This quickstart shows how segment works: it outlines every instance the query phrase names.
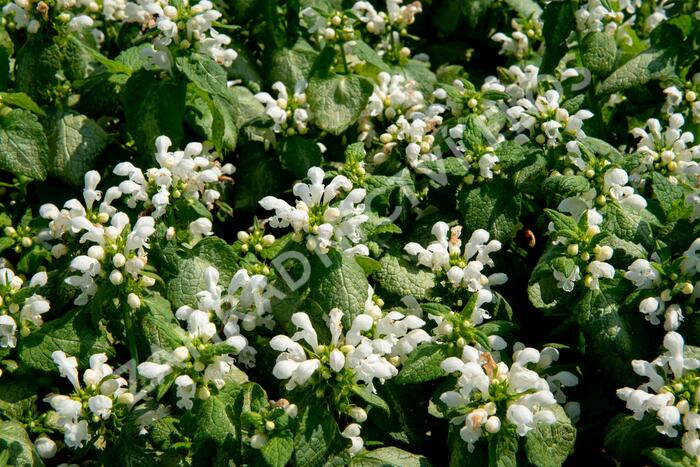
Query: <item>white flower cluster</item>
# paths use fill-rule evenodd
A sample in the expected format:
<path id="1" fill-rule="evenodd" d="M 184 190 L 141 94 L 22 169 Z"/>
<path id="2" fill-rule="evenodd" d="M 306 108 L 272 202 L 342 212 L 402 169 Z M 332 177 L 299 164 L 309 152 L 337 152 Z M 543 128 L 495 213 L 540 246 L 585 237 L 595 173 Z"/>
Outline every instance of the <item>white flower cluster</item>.
<path id="1" fill-rule="evenodd" d="M 55 2 L 56 19 L 58 24 L 64 24 L 68 32 L 81 32 L 85 29 L 91 28 L 90 33 L 98 44 L 104 41 L 104 32 L 98 28 L 93 28 L 101 10 L 100 3 L 94 0 L 59 0 Z M 43 23 L 48 22 L 48 15 L 50 11 L 49 5 L 44 2 L 37 2 L 30 0 L 14 0 L 5 4 L 2 9 L 3 17 L 12 17 L 16 29 L 26 29 L 31 34 L 36 34 L 41 28 Z M 109 16 L 110 10 L 108 5 L 116 3 L 108 0 L 103 3 L 102 12 L 105 20 L 114 20 L 115 18 Z"/>
<path id="2" fill-rule="evenodd" d="M 367 32 L 381 38 L 380 42 L 376 47 L 380 56 L 388 55 L 395 60 L 399 57 L 406 58 L 410 56 L 410 50 L 401 44 L 401 37 L 406 35 L 406 28 L 415 22 L 415 17 L 422 12 L 422 6 L 420 1 L 415 1 L 403 6 L 403 0 L 386 0 L 387 11 L 377 11 L 369 1 L 357 1 L 351 9 L 354 14 L 365 26 Z"/>
<path id="3" fill-rule="evenodd" d="M 107 356 L 103 353 L 95 354 L 90 357 L 90 368 L 83 373 L 84 388 L 80 384 L 77 358 L 67 355 L 62 351 L 54 351 L 51 356 L 61 375 L 69 380 L 75 391 L 70 395 L 50 394 L 44 399 L 58 414 L 58 423 L 64 434 L 64 441 L 67 446 L 74 449 L 82 448 L 86 442 L 90 441 L 97 432 L 96 428 L 111 418 L 117 419 L 115 412 L 119 412 L 121 417 L 135 403 L 135 396 L 127 388 L 127 381 L 123 378 L 115 375 L 112 367 L 107 364 Z M 43 457 L 50 458 L 56 453 L 56 445 L 49 437 L 39 437 L 36 443 L 37 449 Z M 105 446 L 105 440 L 97 438 L 95 444 Z"/>
<path id="4" fill-rule="evenodd" d="M 670 260 L 670 266 L 665 267 L 656 253 L 652 254 L 651 261 L 641 258 L 634 261 L 623 276 L 630 281 L 640 290 L 650 290 L 653 294 L 643 299 L 639 304 L 639 310 L 651 324 L 656 325 L 661 324 L 660 317 L 664 318 L 664 330 L 669 331 L 675 331 L 680 325 L 684 318 L 683 312 L 684 308 L 682 302 L 689 301 L 686 305 L 691 304 L 700 296 L 700 280 L 696 280 L 700 264 L 700 238 L 694 241 L 684 253 L 679 270 L 665 271 L 667 267 L 671 269 L 676 262 Z"/>
<path id="5" fill-rule="evenodd" d="M 275 211 L 275 215 L 269 218 L 270 225 L 275 228 L 293 227 L 295 241 L 302 241 L 306 233 L 306 245 L 309 252 L 317 249 L 322 253 L 327 253 L 331 247 L 340 247 L 347 254 L 369 255 L 366 245 L 359 244 L 361 237 L 358 227 L 369 219 L 364 213 L 365 207 L 362 203 L 367 191 L 362 188 L 353 188 L 352 182 L 344 175 L 337 175 L 325 186 L 323 181 L 325 173 L 320 167 L 311 167 L 308 172 L 311 183 L 295 183 L 292 192 L 299 198 L 294 206 L 281 199 L 271 196 L 266 196 L 259 203 L 265 209 Z M 343 192 L 347 192 L 346 196 L 334 205 L 330 204 Z"/>
<path id="6" fill-rule="evenodd" d="M 542 41 L 542 34 L 543 22 L 538 14 L 524 20 L 515 18 L 511 20 L 512 33 L 508 35 L 502 32 L 498 32 L 491 37 L 493 41 L 501 43 L 501 49 L 499 53 L 518 59 L 522 59 L 530 56 L 534 53 L 532 41 Z"/>
<path id="7" fill-rule="evenodd" d="M 539 144 L 555 147 L 572 139 L 581 139 L 586 136 L 582 129 L 584 120 L 591 118 L 593 114 L 587 110 L 580 110 L 570 116 L 568 111 L 560 106 L 561 96 L 556 90 L 550 89 L 542 95 L 538 95 L 533 101 L 525 97 L 518 100 L 516 105 L 509 108 L 506 113 L 514 122 L 510 129 L 517 134 L 515 141 L 523 144 L 529 142 L 531 137 Z M 523 133 L 528 132 L 529 136 Z"/>
<path id="8" fill-rule="evenodd" d="M 308 315 L 303 312 L 297 312 L 292 315 L 292 322 L 299 330 L 291 338 L 285 335 L 277 335 L 271 339 L 270 345 L 274 350 L 281 352 L 273 369 L 273 374 L 276 378 L 288 380 L 285 387 L 289 390 L 306 385 L 316 372 L 331 374 L 345 372 L 352 376 L 352 381 L 356 383 L 362 382 L 369 392 L 377 392 L 374 383 L 375 378 L 382 383 L 398 374 L 397 368 L 386 358 L 392 354 L 394 345 L 387 340 L 380 338 L 373 339 L 362 334 L 371 330 L 374 325 L 374 320 L 371 315 L 361 314 L 355 317 L 349 330 L 344 335 L 341 320 L 344 313 L 335 307 L 329 312 L 328 325 L 332 339 L 328 345 L 319 344 L 317 334 Z M 408 323 L 403 323 L 403 319 L 384 322 L 387 327 L 405 328 Z M 305 349 L 298 341 L 303 341 L 309 346 Z"/>
<path id="9" fill-rule="evenodd" d="M 144 48 L 140 54 L 149 61 L 147 67 L 154 69 L 171 70 L 173 63 L 173 53 L 168 47 L 173 44 L 183 49 L 187 49 L 193 46 L 198 51 L 212 58 L 218 63 L 228 68 L 237 57 L 237 52 L 229 47 L 231 43 L 231 38 L 219 32 L 214 28 L 214 24 L 222 15 L 210 0 L 202 0 L 194 5 L 190 6 L 188 1 L 171 4 L 168 0 L 138 0 L 126 3 L 122 14 L 124 23 L 139 23 L 145 31 L 151 30 L 158 31 L 150 48 Z"/>
<path id="10" fill-rule="evenodd" d="M 696 370 L 700 367 L 700 359 L 685 356 L 684 350 L 685 346 L 683 336 L 671 330 L 664 338 L 663 345 L 666 351 L 651 362 L 640 360 L 632 360 L 632 367 L 635 373 L 650 380 L 635 389 L 628 387 L 618 389 L 617 396 L 626 402 L 626 407 L 632 411 L 634 419 L 641 420 L 647 413 L 655 415 L 660 423 L 656 428 L 658 432 L 672 438 L 677 438 L 682 430 L 681 445 L 687 453 L 700 462 L 700 415 L 697 410 L 700 399 L 700 376 Z"/>
<path id="11" fill-rule="evenodd" d="M 577 224 L 585 215 L 587 227 L 576 243 L 566 236 L 558 235 L 554 223 L 550 223 L 548 227 L 549 232 L 553 234 L 553 244 L 561 244 L 567 246 L 566 255 L 577 263 L 571 271 L 563 271 L 553 268 L 553 276 L 558 282 L 558 287 L 570 293 L 574 288 L 575 283 L 581 278 L 580 271 L 583 266 L 587 273 L 584 278 L 584 285 L 591 289 L 598 289 L 600 278 L 611 279 L 615 276 L 615 268 L 606 261 L 612 258 L 614 251 L 609 245 L 601 245 L 592 240 L 601 232 L 600 226 L 603 221 L 603 217 L 595 208 L 589 209 L 584 201 L 579 198 L 571 197 L 563 200 L 558 207 L 558 211 L 571 214 Z"/>
<path id="12" fill-rule="evenodd" d="M 455 389 L 441 394 L 440 399 L 447 407 L 447 414 L 455 425 L 464 425 L 459 431 L 462 439 L 467 442 L 469 451 L 473 451 L 475 444 L 485 432 L 498 433 L 505 423 L 512 424 L 519 436 L 524 436 L 540 423 L 551 425 L 557 421 L 552 405 L 564 403 L 565 398 L 561 388 L 578 384 L 578 379 L 573 373 L 562 371 L 544 378 L 537 372 L 547 368 L 560 356 L 555 348 L 546 348 L 541 351 L 518 344 L 514 347 L 513 362 L 510 367 L 503 362 L 496 362 L 491 354 L 470 346 L 464 346 L 461 358 L 449 357 L 442 362 L 441 368 L 448 373 L 460 373 Z M 569 410 L 575 413 L 577 409 L 576 403 L 570 403 Z"/>
<path id="13" fill-rule="evenodd" d="M 652 118 L 647 120 L 645 127 L 641 128 L 633 128 L 631 132 L 635 138 L 640 138 L 636 151 L 643 156 L 638 167 L 632 171 L 631 176 L 633 182 L 640 183 L 642 176 L 648 172 L 656 171 L 665 175 L 672 181 L 679 181 L 686 182 L 693 186 L 700 180 L 700 165 L 698 161 L 700 157 L 700 145 L 689 146 L 694 142 L 694 136 L 692 132 L 682 130 L 685 120 L 682 114 L 670 114 L 668 127 L 664 130 L 658 119 Z"/>
<path id="14" fill-rule="evenodd" d="M 92 210 L 93 202 L 102 198 L 102 192 L 96 189 L 101 177 L 96 171 L 90 171 L 85 174 L 85 187 L 83 192 L 86 208 L 76 199 L 68 200 L 61 211 L 53 204 L 41 205 L 40 214 L 43 218 L 51 220 L 47 231 L 40 233 L 45 239 L 56 239 L 62 242 L 51 247 L 54 256 L 59 257 L 68 252 L 67 243 L 74 244 L 78 235 L 80 244 L 89 243 L 86 254 L 77 255 L 71 260 L 70 269 L 81 274 L 66 277 L 66 283 L 80 288 L 81 292 L 75 300 L 75 305 L 85 305 L 98 289 L 97 279 L 105 275 L 105 268 L 110 268 L 109 279 L 114 285 L 122 284 L 126 276 L 141 287 L 151 287 L 155 282 L 154 278 L 141 274 L 148 262 L 146 250 L 149 246 L 148 239 L 155 231 L 155 218 L 148 216 L 140 217 L 133 226 L 127 214 L 116 210 L 109 203 L 122 195 L 115 187 L 108 189 L 104 200 L 101 204 L 99 215 Z M 140 298 L 135 294 L 130 292 L 128 303 L 133 308 L 140 308 Z"/>
<path id="15" fill-rule="evenodd" d="M 474 310 L 471 319 L 474 324 L 479 324 L 490 317 L 487 311 L 480 306 L 491 302 L 493 298 L 490 288 L 495 285 L 503 285 L 507 280 L 507 275 L 503 273 L 494 273 L 487 275 L 482 273 L 485 266 L 493 267 L 494 263 L 489 254 L 499 251 L 502 245 L 498 240 L 489 240 L 490 234 L 482 229 L 475 230 L 462 250 L 462 243 L 460 239 L 462 227 L 457 225 L 451 228 L 444 222 L 440 221 L 432 227 L 432 233 L 437 239 L 425 248 L 414 242 L 408 243 L 404 248 L 407 253 L 417 257 L 418 264 L 429 267 L 435 272 L 444 273 L 450 285 L 454 288 L 463 288 L 473 293 L 477 293 L 477 305 Z"/>
<path id="16" fill-rule="evenodd" d="M 139 374 L 157 385 L 161 384 L 167 376 L 173 374 L 178 399 L 177 406 L 188 410 L 192 408 L 195 395 L 204 400 L 210 396 L 209 383 L 220 390 L 226 383 L 226 377 L 235 367 L 236 361 L 231 354 L 235 353 L 239 361 L 250 366 L 254 365 L 255 349 L 249 346 L 245 337 L 240 334 L 239 320 L 243 322 L 244 329 L 253 330 L 261 321 L 271 328 L 272 321 L 268 314 L 270 301 L 262 296 L 266 283 L 265 276 L 254 276 L 250 278 L 245 270 L 238 271 L 229 284 L 228 294 L 223 294 L 223 287 L 219 286 L 219 273 L 214 267 L 209 267 L 203 272 L 206 289 L 197 293 L 198 305 L 196 309 L 186 305 L 176 309 L 175 317 L 186 323 L 186 336 L 183 340 L 183 345 L 169 352 L 163 350 L 152 355 L 147 362 L 141 363 L 138 367 Z M 218 329 L 222 328 L 225 340 L 219 338 Z M 211 352 L 216 346 L 220 346 L 216 352 Z"/>
<path id="17" fill-rule="evenodd" d="M 308 122 L 311 116 L 305 92 L 308 83 L 304 80 L 300 80 L 295 85 L 293 94 L 290 99 L 288 91 L 284 83 L 278 81 L 272 85 L 272 89 L 277 92 L 277 99 L 273 98 L 268 92 L 261 92 L 255 95 L 255 98 L 266 107 L 265 113 L 274 122 L 273 131 L 276 133 L 283 133 L 289 135 L 293 135 L 297 133 L 303 135 L 308 132 Z"/>
<path id="18" fill-rule="evenodd" d="M 44 286 L 47 282 L 47 272 L 40 272 L 35 274 L 27 284 L 10 269 L 3 266 L 0 270 L 0 348 L 14 348 L 17 344 L 17 331 L 19 326 L 21 336 L 27 336 L 33 329 L 43 325 L 42 315 L 51 309 L 49 301 L 39 294 L 34 293 L 27 298 L 16 299 L 18 291 Z"/>
<path id="19" fill-rule="evenodd" d="M 160 167 L 149 168 L 144 175 L 142 170 L 128 162 L 121 162 L 114 167 L 114 174 L 129 178 L 118 185 L 119 196 L 124 195 L 128 196 L 127 205 L 133 209 L 142 201 L 145 207 L 153 207 L 152 217 L 156 219 L 165 214 L 172 200 L 183 197 L 202 201 L 210 211 L 220 197 L 219 184 L 227 176 L 235 173 L 235 167 L 229 163 L 222 166 L 215 160 L 216 154 L 210 153 L 206 147 L 200 143 L 188 143 L 184 150 L 168 151 L 173 144 L 167 136 L 159 136 L 155 143 L 156 149 L 155 158 Z"/>
<path id="20" fill-rule="evenodd" d="M 423 109 L 426 103 L 423 94 L 416 87 L 416 81 L 408 80 L 402 75 L 398 74 L 393 75 L 386 72 L 380 72 L 377 77 L 378 83 L 374 88 L 367 105 L 363 110 L 358 121 L 358 126 L 360 133 L 358 140 L 363 142 L 367 145 L 371 145 L 378 132 L 383 130 L 399 116 L 410 116 L 415 112 Z M 381 130 L 376 129 L 381 124 Z"/>
<path id="21" fill-rule="evenodd" d="M 687 83 L 685 89 L 680 89 L 674 85 L 664 89 L 664 94 L 666 94 L 666 100 L 661 110 L 670 115 L 677 113 L 684 113 L 692 118 L 693 123 L 700 123 L 700 97 L 697 92 L 700 92 L 700 73 L 695 73 L 692 78 L 692 81 Z"/>
<path id="22" fill-rule="evenodd" d="M 476 147 L 472 145 L 467 145 L 464 140 L 465 124 L 458 124 L 448 130 L 449 136 L 457 142 L 455 146 L 463 156 L 467 165 L 478 172 L 478 180 L 482 181 L 485 179 L 492 179 L 495 173 L 499 174 L 498 164 L 501 161 L 495 153 L 495 148 L 491 146 Z M 465 177 L 465 183 L 470 184 L 474 181 L 474 174 L 470 174 Z"/>
<path id="23" fill-rule="evenodd" d="M 605 32 L 615 37 L 622 42 L 631 45 L 633 39 L 625 29 L 625 26 L 630 26 L 634 25 L 636 9 L 641 6 L 641 0 L 623 0 L 615 3 L 616 5 L 611 2 L 605 2 L 598 0 L 588 0 L 585 4 L 580 7 L 575 13 L 576 22 L 578 31 L 583 33 L 592 32 Z"/>

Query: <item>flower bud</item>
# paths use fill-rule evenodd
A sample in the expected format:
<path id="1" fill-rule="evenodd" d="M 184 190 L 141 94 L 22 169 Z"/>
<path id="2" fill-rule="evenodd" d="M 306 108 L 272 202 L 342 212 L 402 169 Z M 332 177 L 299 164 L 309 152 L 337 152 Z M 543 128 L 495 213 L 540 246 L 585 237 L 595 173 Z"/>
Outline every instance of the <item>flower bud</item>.
<path id="1" fill-rule="evenodd" d="M 63 256 L 67 253 L 67 248 L 65 244 L 60 243 L 55 245 L 51 248 L 51 253 L 53 257 L 57 259 Z"/>
<path id="2" fill-rule="evenodd" d="M 259 434 L 257 433 L 252 436 L 250 441 L 251 445 L 254 449 L 260 449 L 267 443 L 268 439 L 267 435 L 263 434 Z"/>
<path id="3" fill-rule="evenodd" d="M 348 415 L 353 418 L 353 419 L 359 423 L 362 423 L 367 420 L 367 415 L 366 411 L 362 408 L 357 406 L 351 406 L 349 410 L 348 411 Z"/>
<path id="4" fill-rule="evenodd" d="M 121 284 L 124 280 L 124 275 L 123 277 L 122 273 L 115 269 L 115 270 L 110 273 L 109 276 L 109 280 L 112 284 L 117 285 Z"/>
<path id="5" fill-rule="evenodd" d="M 501 424 L 500 419 L 496 416 L 490 416 L 487 420 L 485 424 L 485 428 L 487 432 L 492 433 L 496 433 L 500 430 Z"/>
<path id="6" fill-rule="evenodd" d="M 16 229 L 10 226 L 4 228 L 4 232 L 6 236 L 10 237 L 16 235 Z"/>
<path id="7" fill-rule="evenodd" d="M 113 265 L 118 268 L 123 267 L 126 262 L 126 259 L 124 255 L 120 253 L 118 253 L 113 256 L 112 261 Z"/>
<path id="8" fill-rule="evenodd" d="M 238 240 L 245 243 L 246 242 L 249 240 L 250 236 L 247 232 L 243 231 L 239 231 L 237 234 L 237 236 Z"/>
<path id="9" fill-rule="evenodd" d="M 57 445 L 52 439 L 45 435 L 42 435 L 36 439 L 34 443 L 35 448 L 40 457 L 44 459 L 50 459 L 54 457 L 57 451 Z"/>
<path id="10" fill-rule="evenodd" d="M 285 413 L 289 416 L 295 419 L 298 413 L 298 408 L 296 404 L 288 404 L 284 409 Z"/>
<path id="11" fill-rule="evenodd" d="M 265 423 L 265 428 L 267 431 L 271 431 L 275 429 L 275 423 L 271 420 L 267 420 Z"/>
<path id="12" fill-rule="evenodd" d="M 263 236 L 261 241 L 263 246 L 268 247 L 272 245 L 275 241 L 275 239 L 274 235 L 268 234 Z"/>
<path id="13" fill-rule="evenodd" d="M 570 256 L 575 256 L 577 255 L 579 251 L 579 247 L 578 244 L 569 244 L 567 248 L 567 254 Z"/>
<path id="14" fill-rule="evenodd" d="M 140 308 L 141 306 L 141 301 L 139 297 L 134 293 L 130 293 L 127 298 L 127 302 L 130 307 L 135 310 Z"/>
<path id="15" fill-rule="evenodd" d="M 24 248 L 30 248 L 33 243 L 32 239 L 30 237 L 26 237 L 26 236 L 21 239 L 21 243 Z"/>
<path id="16" fill-rule="evenodd" d="M 186 360 L 189 356 L 189 352 L 186 346 L 181 346 L 174 349 L 173 354 L 173 358 L 178 362 L 182 362 Z"/>
<path id="17" fill-rule="evenodd" d="M 197 396 L 200 400 L 207 400 L 210 396 L 211 394 L 209 390 L 206 386 L 202 386 L 198 391 Z"/>
<path id="18" fill-rule="evenodd" d="M 171 240 L 175 238 L 176 234 L 175 228 L 171 226 L 166 229 L 166 240 Z"/>
<path id="19" fill-rule="evenodd" d="M 100 246 L 98 245 L 94 245 L 89 248 L 87 253 L 89 257 L 94 259 L 98 261 L 102 261 L 104 259 L 105 255 L 104 249 Z"/>
<path id="20" fill-rule="evenodd" d="M 692 294 L 694 290 L 694 286 L 690 283 L 689 282 L 685 282 L 684 284 L 683 282 L 681 289 L 680 289 L 682 293 L 688 295 Z"/>

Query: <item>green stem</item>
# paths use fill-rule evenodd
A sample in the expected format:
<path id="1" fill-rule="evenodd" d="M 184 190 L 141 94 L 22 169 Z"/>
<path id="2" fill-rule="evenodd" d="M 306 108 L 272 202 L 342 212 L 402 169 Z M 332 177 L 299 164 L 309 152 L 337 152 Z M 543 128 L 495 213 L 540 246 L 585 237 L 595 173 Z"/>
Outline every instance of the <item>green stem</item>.
<path id="1" fill-rule="evenodd" d="M 122 307 L 124 311 L 124 319 L 125 333 L 128 347 L 131 358 L 137 365 L 139 362 L 138 353 L 137 349 L 132 320 L 131 319 L 131 313 L 132 311 L 128 305 L 122 303 Z"/>
<path id="2" fill-rule="evenodd" d="M 344 43 L 342 43 L 338 46 L 340 47 L 341 55 L 342 60 L 345 72 L 345 74 L 350 74 L 349 68 L 347 63 L 346 56 L 344 49 Z"/>

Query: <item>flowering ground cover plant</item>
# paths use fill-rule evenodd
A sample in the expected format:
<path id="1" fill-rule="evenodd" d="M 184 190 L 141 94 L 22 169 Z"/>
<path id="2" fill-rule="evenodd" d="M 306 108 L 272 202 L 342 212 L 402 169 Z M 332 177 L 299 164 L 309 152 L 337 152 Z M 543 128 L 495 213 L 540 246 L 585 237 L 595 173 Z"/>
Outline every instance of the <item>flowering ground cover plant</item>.
<path id="1" fill-rule="evenodd" d="M 700 462 L 700 88 L 700 2 L 673 0 L 453 0 L 415 1 L 3 0 L 0 52 L 0 465 L 41 465 L 556 466 L 564 464 L 690 466 Z"/>

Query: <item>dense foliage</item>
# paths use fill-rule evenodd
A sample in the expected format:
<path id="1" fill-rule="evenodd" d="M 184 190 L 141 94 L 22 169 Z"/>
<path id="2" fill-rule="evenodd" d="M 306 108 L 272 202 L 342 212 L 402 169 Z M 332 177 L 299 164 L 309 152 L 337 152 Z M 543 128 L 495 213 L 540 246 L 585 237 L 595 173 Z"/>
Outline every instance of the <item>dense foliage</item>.
<path id="1" fill-rule="evenodd" d="M 580 461 L 602 465 L 695 465 L 700 459 L 700 178 L 700 2 L 677 0 L 439 0 L 409 3 L 326 0 L 2 0 L 0 43 L 0 389 L 0 465 L 348 465 L 553 466 Z"/>

